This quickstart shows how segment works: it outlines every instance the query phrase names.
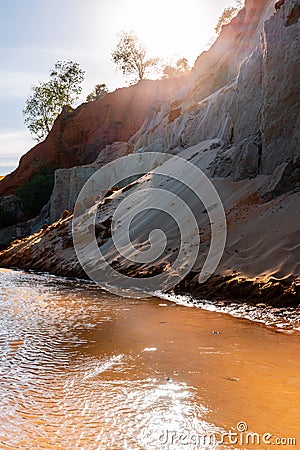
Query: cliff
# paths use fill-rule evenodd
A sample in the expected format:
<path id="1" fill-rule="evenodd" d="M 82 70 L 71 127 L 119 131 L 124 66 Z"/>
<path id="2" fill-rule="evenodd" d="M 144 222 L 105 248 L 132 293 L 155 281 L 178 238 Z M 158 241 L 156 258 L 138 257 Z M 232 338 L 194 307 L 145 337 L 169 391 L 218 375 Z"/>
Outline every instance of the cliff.
<path id="1" fill-rule="evenodd" d="M 299 1 L 289 0 L 275 13 L 273 1 L 247 0 L 245 7 L 231 23 L 223 28 L 221 35 L 211 49 L 200 56 L 191 74 L 174 94 L 157 108 L 150 110 L 136 133 L 130 137 L 128 144 L 114 144 L 119 156 L 132 152 L 142 159 L 145 152 L 168 153 L 180 156 L 202 170 L 209 176 L 221 198 L 225 210 L 228 230 L 226 246 L 222 258 L 214 275 L 203 284 L 198 284 L 198 277 L 209 252 L 212 224 L 203 206 L 188 189 L 167 179 L 156 180 L 153 175 L 144 177 L 113 193 L 97 205 L 96 226 L 96 239 L 109 264 L 130 276 L 150 278 L 167 270 L 174 262 L 174 255 L 179 249 L 178 233 L 171 217 L 152 212 L 150 220 L 145 214 L 133 223 L 129 236 L 134 247 L 147 251 L 151 229 L 164 229 L 168 237 L 167 250 L 149 265 L 134 263 L 130 260 L 121 260 L 115 249 L 111 228 L 114 212 L 131 195 L 154 187 L 173 192 L 188 204 L 197 222 L 201 237 L 200 251 L 189 274 L 177 286 L 177 290 L 211 298 L 226 298 L 282 305 L 295 305 L 299 303 L 300 287 L 299 269 L 300 263 L 299 233 L 300 229 L 300 95 L 299 82 L 300 78 Z M 18 241 L 0 254 L 1 265 L 43 270 L 62 275 L 85 277 L 75 253 L 72 237 L 72 216 L 66 213 L 60 220 L 24 240 Z M 84 183 L 85 175 L 76 176 L 77 168 L 68 171 L 70 182 L 62 183 L 62 177 L 58 177 L 52 200 L 54 211 L 61 192 L 68 192 L 61 206 L 73 206 L 80 185 Z M 87 166 L 86 171 L 94 171 L 112 158 L 111 147 L 106 147 L 107 159 L 98 158 L 98 162 Z M 178 223 L 185 223 L 185 211 L 178 209 Z M 97 259 L 97 253 L 88 250 L 88 257 L 91 263 Z M 186 247 L 192 246 L 193 238 L 191 234 Z M 187 255 L 181 266 L 190 262 Z M 162 283 L 158 288 L 164 290 Z"/>
<path id="2" fill-rule="evenodd" d="M 264 195 L 283 192 L 299 185 L 299 100 L 299 21 L 290 26 L 285 23 L 295 8 L 295 2 L 287 0 L 283 6 L 274 15 L 274 3 L 269 1 L 246 2 L 246 6 L 230 24 L 224 27 L 220 37 L 208 52 L 199 57 L 189 83 L 178 93 L 175 101 L 165 102 L 159 113 L 154 115 L 153 119 L 140 129 L 132 139 L 136 149 L 166 151 L 174 153 L 208 139 L 221 139 L 222 146 L 217 153 L 211 168 L 211 176 L 231 176 L 235 181 L 260 174 L 273 176 L 263 190 Z M 176 120 L 170 116 L 176 110 L 177 114 Z"/>
<path id="3" fill-rule="evenodd" d="M 116 141 L 127 141 L 139 129 L 150 109 L 158 106 L 178 88 L 182 82 L 181 78 L 176 79 L 155 81 L 145 80 L 127 88 L 122 88 L 108 94 L 102 99 L 92 102 L 85 103 L 74 110 L 69 110 L 62 112 L 55 122 L 52 129 L 46 139 L 34 147 L 21 158 L 17 169 L 0 181 L 0 197 L 7 196 L 15 193 L 16 188 L 26 182 L 34 172 L 38 171 L 39 167 L 47 166 L 54 169 L 85 165 L 93 162 L 106 146 Z"/>

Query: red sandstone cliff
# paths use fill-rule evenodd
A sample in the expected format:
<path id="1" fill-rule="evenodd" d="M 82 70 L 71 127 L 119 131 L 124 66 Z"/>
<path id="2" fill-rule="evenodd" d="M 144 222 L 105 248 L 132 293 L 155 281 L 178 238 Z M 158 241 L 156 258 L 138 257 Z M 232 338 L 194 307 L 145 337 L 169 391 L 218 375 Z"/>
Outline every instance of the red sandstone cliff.
<path id="1" fill-rule="evenodd" d="M 100 100 L 83 104 L 73 111 L 63 113 L 59 116 L 47 138 L 33 148 L 21 158 L 18 168 L 0 182 L 0 196 L 12 195 L 16 188 L 23 183 L 41 166 L 49 166 L 55 169 L 60 168 L 68 168 L 88 164 L 94 161 L 105 146 L 116 141 L 127 141 L 141 126 L 152 105 L 158 108 L 160 104 L 178 88 L 183 81 L 178 79 L 153 81 L 145 80 L 133 86 L 119 89 L 109 94 Z"/>

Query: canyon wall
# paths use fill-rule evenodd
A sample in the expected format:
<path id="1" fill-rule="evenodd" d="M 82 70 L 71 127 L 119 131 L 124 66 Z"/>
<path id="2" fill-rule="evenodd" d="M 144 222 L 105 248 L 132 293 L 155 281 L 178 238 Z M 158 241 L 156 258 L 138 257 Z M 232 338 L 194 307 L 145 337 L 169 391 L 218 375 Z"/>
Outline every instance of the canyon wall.
<path id="1" fill-rule="evenodd" d="M 157 107 L 181 85 L 182 79 L 178 79 L 156 81 L 146 80 L 140 82 L 133 86 L 118 89 L 108 94 L 102 99 L 82 104 L 76 109 L 65 109 L 55 122 L 52 129 L 46 139 L 34 147 L 21 158 L 17 169 L 0 181 L 0 197 L 14 194 L 16 188 L 28 180 L 32 174 L 41 167 L 46 166 L 54 169 L 85 165 L 93 162 L 104 148 L 116 141 L 127 141 L 140 127 L 149 111 Z"/>
<path id="2" fill-rule="evenodd" d="M 72 209 L 79 190 L 88 175 L 115 157 L 134 152 L 142 156 L 148 151 L 178 155 L 203 170 L 211 179 L 223 202 L 226 214 L 228 233 L 224 254 L 215 274 L 204 285 L 198 283 L 198 277 L 209 250 L 210 224 L 207 214 L 191 194 L 167 180 L 156 181 L 153 177 L 145 176 L 123 188 L 115 191 L 99 205 L 96 220 L 96 236 L 98 244 L 112 266 L 130 275 L 150 277 L 167 269 L 174 261 L 178 243 L 173 222 L 165 216 L 163 222 L 158 212 L 134 223 L 131 235 L 133 244 L 146 250 L 149 243 L 150 226 L 162 226 L 171 233 L 167 250 L 149 267 L 120 260 L 115 250 L 110 227 L 115 209 L 129 194 L 158 185 L 179 195 L 188 202 L 197 220 L 201 236 L 201 250 L 191 272 L 179 285 L 180 289 L 207 296 L 236 298 L 248 301 L 295 305 L 299 303 L 300 285 L 299 273 L 300 263 L 299 235 L 300 231 L 300 44 L 299 1 L 287 0 L 275 13 L 273 0 L 246 0 L 245 7 L 232 22 L 224 27 L 222 33 L 210 50 L 200 55 L 191 74 L 184 79 L 168 99 L 147 112 L 139 129 L 128 139 L 105 148 L 93 163 L 81 168 L 74 168 L 57 173 L 56 183 L 51 201 L 52 219 L 57 219 L 63 209 Z M 54 223 L 24 240 L 18 241 L 0 254 L 1 265 L 44 270 L 57 274 L 82 277 L 86 276 L 77 259 L 72 241 L 72 216 L 67 213 Z M 98 256 L 90 251 L 91 262 Z M 180 212 L 179 221 L 185 219 Z"/>

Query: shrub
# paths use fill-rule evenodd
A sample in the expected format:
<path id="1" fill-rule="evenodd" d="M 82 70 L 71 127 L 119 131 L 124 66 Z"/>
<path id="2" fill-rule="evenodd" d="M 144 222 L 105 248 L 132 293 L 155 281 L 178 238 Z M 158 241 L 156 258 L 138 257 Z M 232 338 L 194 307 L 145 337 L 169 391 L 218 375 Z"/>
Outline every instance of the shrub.
<path id="1" fill-rule="evenodd" d="M 27 180 L 24 184 L 19 186 L 16 190 L 15 193 L 22 201 L 25 214 L 29 217 L 33 217 L 37 215 L 50 198 L 53 189 L 54 183 L 54 169 L 46 166 L 41 166 L 38 173 L 34 173 L 29 180 Z"/>

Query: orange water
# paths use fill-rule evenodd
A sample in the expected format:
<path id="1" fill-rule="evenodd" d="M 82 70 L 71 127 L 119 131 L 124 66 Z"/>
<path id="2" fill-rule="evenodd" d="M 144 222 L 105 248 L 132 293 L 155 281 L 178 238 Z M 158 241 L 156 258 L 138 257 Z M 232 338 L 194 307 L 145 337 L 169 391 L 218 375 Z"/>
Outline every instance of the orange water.
<path id="1" fill-rule="evenodd" d="M 272 328 L 225 314 L 191 308 L 156 299 L 130 299 L 114 297 L 89 284 L 13 271 L 0 271 L 0 342 L 1 346 L 0 375 L 0 449 L 139 449 L 264 448 L 300 448 L 300 332 L 284 333 Z M 275 445 L 276 436 L 282 438 L 285 445 Z M 296 438 L 296 445 L 288 445 L 287 438 Z M 253 443 L 247 432 L 258 433 Z M 236 432 L 239 421 L 239 429 L 248 428 L 246 432 Z M 230 430 L 233 434 L 231 444 L 227 434 Z"/>

